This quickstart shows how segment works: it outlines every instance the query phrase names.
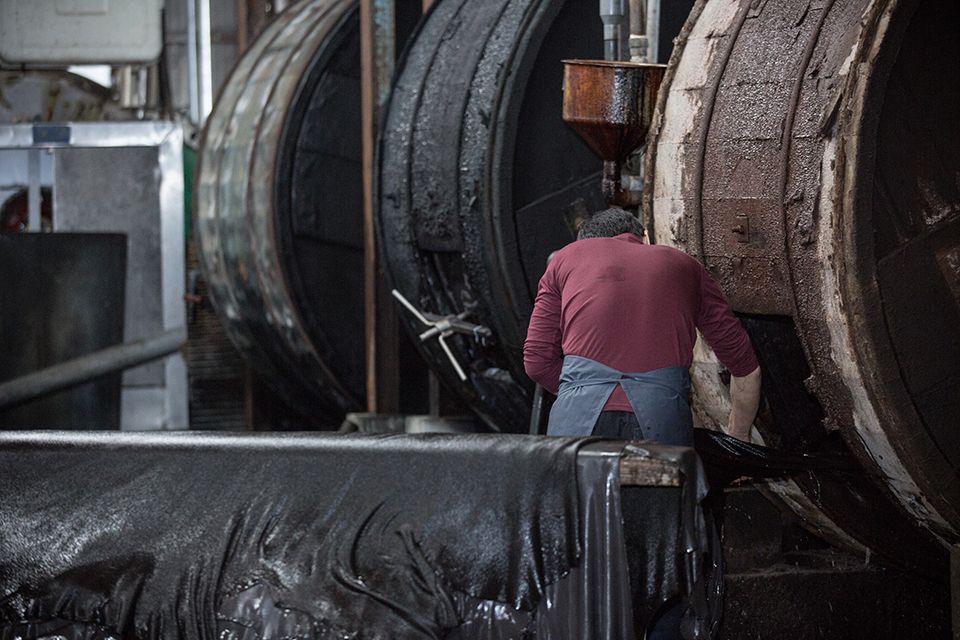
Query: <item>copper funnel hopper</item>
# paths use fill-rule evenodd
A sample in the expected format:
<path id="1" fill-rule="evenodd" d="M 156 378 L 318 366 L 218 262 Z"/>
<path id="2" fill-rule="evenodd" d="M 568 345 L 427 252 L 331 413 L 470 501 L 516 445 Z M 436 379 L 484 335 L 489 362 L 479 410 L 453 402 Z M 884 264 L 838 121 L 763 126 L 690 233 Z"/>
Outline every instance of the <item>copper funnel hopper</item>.
<path id="1" fill-rule="evenodd" d="M 621 165 L 632 152 L 644 142 L 651 123 L 659 89 L 666 69 L 666 65 L 594 60 L 564 60 L 564 82 L 563 119 L 603 161 L 603 192 L 609 204 L 621 206 L 635 206 L 640 203 L 637 194 L 621 189 Z"/>

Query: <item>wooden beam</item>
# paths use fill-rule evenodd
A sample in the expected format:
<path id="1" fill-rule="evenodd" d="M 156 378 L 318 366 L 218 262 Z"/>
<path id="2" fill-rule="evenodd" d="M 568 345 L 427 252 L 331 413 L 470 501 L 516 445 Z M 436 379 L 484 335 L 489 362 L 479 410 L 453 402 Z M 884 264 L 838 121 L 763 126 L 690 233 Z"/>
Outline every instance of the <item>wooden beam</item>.
<path id="1" fill-rule="evenodd" d="M 681 486 L 681 476 L 678 464 L 659 459 L 637 456 L 625 455 L 620 462 L 619 475 L 621 486 L 650 486 L 677 487 Z"/>
<path id="2" fill-rule="evenodd" d="M 364 203 L 363 210 L 364 235 L 365 331 L 367 411 L 374 413 L 395 413 L 399 411 L 399 353 L 397 320 L 380 265 L 375 228 L 376 204 L 374 200 L 375 145 L 380 112 L 387 101 L 396 58 L 395 11 L 394 0 L 360 0 L 361 56 L 362 162 Z"/>

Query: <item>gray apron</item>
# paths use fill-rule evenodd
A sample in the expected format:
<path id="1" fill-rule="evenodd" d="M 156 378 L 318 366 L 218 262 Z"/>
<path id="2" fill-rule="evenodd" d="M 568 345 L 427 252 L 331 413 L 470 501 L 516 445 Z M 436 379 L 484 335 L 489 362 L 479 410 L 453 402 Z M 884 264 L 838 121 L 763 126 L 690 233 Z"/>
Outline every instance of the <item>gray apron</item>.
<path id="1" fill-rule="evenodd" d="M 566 436 L 589 436 L 603 408 L 618 384 L 622 387 L 631 405 L 645 439 L 672 445 L 693 446 L 692 416 L 687 400 L 690 387 L 689 371 L 682 367 L 664 368 L 642 373 L 624 373 L 587 358 L 576 356 L 565 356 L 558 395 L 550 413 L 547 435 Z"/>

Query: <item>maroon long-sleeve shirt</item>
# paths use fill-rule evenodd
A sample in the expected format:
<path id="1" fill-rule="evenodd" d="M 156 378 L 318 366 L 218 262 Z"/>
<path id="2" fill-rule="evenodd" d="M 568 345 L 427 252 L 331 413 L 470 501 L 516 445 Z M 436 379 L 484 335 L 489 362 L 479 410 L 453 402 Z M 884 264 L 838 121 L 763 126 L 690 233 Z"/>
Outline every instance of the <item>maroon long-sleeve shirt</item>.
<path id="1" fill-rule="evenodd" d="M 612 238 L 592 238 L 573 242 L 556 253 L 541 279 L 524 346 L 524 366 L 529 377 L 553 393 L 557 393 L 564 354 L 586 357 L 623 372 L 639 373 L 667 367 L 690 367 L 698 328 L 723 365 L 735 376 L 744 376 L 757 369 L 757 360 L 747 334 L 730 309 L 718 287 L 700 263 L 683 252 L 667 246 L 645 244 L 629 232 Z M 618 386 L 603 410 L 633 411 L 622 389 Z"/>

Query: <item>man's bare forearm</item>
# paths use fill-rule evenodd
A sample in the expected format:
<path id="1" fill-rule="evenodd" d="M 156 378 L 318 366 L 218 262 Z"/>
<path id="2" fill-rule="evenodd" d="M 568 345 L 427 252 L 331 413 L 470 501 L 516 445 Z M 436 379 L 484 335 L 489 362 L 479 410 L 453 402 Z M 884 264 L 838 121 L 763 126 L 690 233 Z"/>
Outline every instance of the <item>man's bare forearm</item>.
<path id="1" fill-rule="evenodd" d="M 728 422 L 727 433 L 741 440 L 750 441 L 750 431 L 758 410 L 760 398 L 761 378 L 760 368 L 758 366 L 754 371 L 744 376 L 732 376 L 730 385 L 731 399 L 731 411 Z"/>

